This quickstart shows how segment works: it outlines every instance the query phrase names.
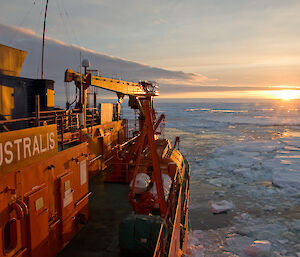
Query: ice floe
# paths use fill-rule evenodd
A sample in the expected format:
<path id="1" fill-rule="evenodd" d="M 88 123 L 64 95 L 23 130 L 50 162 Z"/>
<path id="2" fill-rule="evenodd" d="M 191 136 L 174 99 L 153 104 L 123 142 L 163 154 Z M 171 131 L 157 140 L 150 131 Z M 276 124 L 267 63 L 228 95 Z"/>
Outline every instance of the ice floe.
<path id="1" fill-rule="evenodd" d="M 213 214 L 217 214 L 222 213 L 229 211 L 234 207 L 233 203 L 226 200 L 221 200 L 223 201 L 214 202 L 213 200 L 210 204 L 210 209 Z"/>
<path id="2" fill-rule="evenodd" d="M 255 142 L 244 142 L 218 148 L 212 153 L 206 164 L 207 168 L 207 173 L 212 174 L 222 174 L 208 179 L 209 183 L 219 186 L 232 186 L 232 184 L 238 185 L 244 183 L 267 180 L 271 180 L 274 185 L 280 187 L 300 192 L 300 138 L 287 139 L 283 138 L 283 139 Z"/>
<path id="3" fill-rule="evenodd" d="M 243 213 L 235 218 L 237 222 L 233 225 L 224 228 L 220 228 L 213 230 L 195 230 L 189 232 L 189 238 L 187 255 L 191 257 L 208 256 L 237 256 L 241 257 L 284 256 L 296 256 L 295 254 L 300 251 L 300 244 L 299 235 L 291 231 L 290 227 L 294 225 L 281 219 L 275 219 L 269 220 L 270 224 L 263 224 L 267 221 L 263 217 L 257 218 L 245 213 Z"/>

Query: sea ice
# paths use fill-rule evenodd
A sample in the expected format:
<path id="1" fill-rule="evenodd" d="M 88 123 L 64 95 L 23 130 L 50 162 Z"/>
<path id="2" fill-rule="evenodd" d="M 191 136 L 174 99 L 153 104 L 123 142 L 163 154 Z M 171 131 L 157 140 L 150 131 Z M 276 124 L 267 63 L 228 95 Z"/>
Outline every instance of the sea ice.
<path id="1" fill-rule="evenodd" d="M 300 237 L 300 216 L 299 214 L 299 219 L 295 220 L 292 222 L 291 221 L 291 226 L 294 231 L 298 233 L 299 237 Z M 299 249 L 300 251 L 300 248 Z"/>
<path id="2" fill-rule="evenodd" d="M 277 208 L 276 207 L 268 205 L 267 205 L 263 207 L 263 210 L 269 212 L 273 211 Z"/>
<path id="3" fill-rule="evenodd" d="M 281 234 L 287 231 L 286 227 L 280 224 L 256 224 L 252 221 L 247 221 L 247 222 L 239 224 L 237 227 L 237 233 L 243 235 L 261 240 L 267 239 L 272 240 L 279 238 L 280 238 L 280 234 Z"/>
<path id="4" fill-rule="evenodd" d="M 225 231 L 231 228 L 213 230 L 221 239 L 217 244 L 215 240 L 210 241 L 211 245 L 216 243 L 215 250 L 217 255 L 209 255 L 205 250 L 209 244 L 206 236 L 213 234 L 204 230 L 198 244 L 205 248 L 199 247 L 199 255 L 192 256 L 223 256 L 218 248 L 223 248 L 233 256 L 237 255 L 241 257 L 252 256 L 295 256 L 300 250 L 294 246 L 300 243 L 300 221 L 291 210 L 300 204 L 300 137 L 298 138 L 283 138 L 272 140 L 245 142 L 241 142 L 217 148 L 203 159 L 199 165 L 206 171 L 202 173 L 202 179 L 207 183 L 217 186 L 226 191 L 226 196 L 237 201 L 234 211 L 236 215 L 231 224 L 236 228 L 232 231 L 238 235 L 228 238 L 221 238 Z M 212 213 L 218 213 L 233 209 L 233 203 L 224 200 L 220 202 L 216 201 L 210 203 Z M 287 220 L 288 215 L 292 215 L 295 220 Z M 253 241 L 260 240 L 267 243 L 263 244 Z M 218 194 L 212 195 L 217 198 Z"/>
<path id="5" fill-rule="evenodd" d="M 204 250 L 203 244 L 201 244 L 201 240 L 202 238 L 200 233 L 199 232 L 201 231 L 191 231 L 193 232 L 189 232 L 188 237 L 187 253 L 189 257 L 204 257 L 203 249 Z"/>
<path id="6" fill-rule="evenodd" d="M 284 245 L 288 243 L 289 241 L 287 239 L 283 239 L 281 240 L 277 240 L 280 244 Z"/>
<path id="7" fill-rule="evenodd" d="M 271 248 L 271 243 L 268 241 L 255 241 L 245 249 L 245 253 L 249 256 L 254 257 L 258 257 L 269 256 Z"/>
<path id="8" fill-rule="evenodd" d="M 232 204 L 234 203 L 224 200 L 216 202 L 211 202 L 210 205 L 210 209 L 212 213 L 217 214 L 226 212 L 232 209 L 233 209 L 234 205 Z"/>
<path id="9" fill-rule="evenodd" d="M 225 238 L 224 244 L 227 249 L 228 250 L 237 254 L 240 256 L 241 256 L 245 255 L 244 251 L 248 245 L 252 243 L 254 241 L 250 238 L 245 236 L 239 236 L 235 237 Z"/>
<path id="10" fill-rule="evenodd" d="M 293 241 L 297 240 L 297 235 L 296 237 L 295 233 L 288 231 L 286 232 L 281 235 L 282 237 L 287 239 L 291 241 Z"/>
<path id="11" fill-rule="evenodd" d="M 290 137 L 286 138 L 281 138 L 280 141 L 290 147 L 291 146 L 295 146 L 293 147 L 299 148 L 300 146 L 300 137 Z"/>
<path id="12" fill-rule="evenodd" d="M 238 116 L 234 117 L 236 116 L 229 115 L 232 113 L 227 113 L 227 116 L 224 116 L 224 112 L 222 112 L 222 116 L 219 115 L 214 117 L 212 116 L 206 118 L 207 121 L 213 121 L 221 123 L 226 123 L 236 125 L 236 124 L 249 125 L 263 125 L 268 126 L 277 125 L 275 126 L 282 125 L 282 126 L 287 125 L 291 126 L 293 125 L 295 126 L 300 125 L 300 121 L 295 120 L 288 117 L 278 116 L 280 117 L 268 116 L 264 115 L 262 116 L 246 117 Z"/>
<path id="13" fill-rule="evenodd" d="M 279 170 L 275 170 L 273 173 L 273 184 L 278 186 L 281 187 L 291 187 L 295 189 L 300 190 L 300 172 L 292 172 Z"/>
<path id="14" fill-rule="evenodd" d="M 232 249 L 236 249 L 240 243 L 240 241 L 235 245 L 225 246 L 222 234 L 227 233 L 221 229 L 216 230 L 198 230 L 190 231 L 188 235 L 187 256 L 192 257 L 205 257 L 209 256 L 228 257 L 228 256 L 233 257 L 239 257 L 239 256 L 229 251 L 229 247 L 232 247 Z M 249 240 L 251 239 L 247 239 L 244 243 L 245 246 L 253 241 Z"/>
<path id="15" fill-rule="evenodd" d="M 295 190 L 300 190 L 300 173 L 298 169 L 300 165 L 300 155 L 295 149 L 296 142 L 300 144 L 300 139 L 296 137 L 295 141 L 282 139 L 265 141 L 246 142 L 238 143 L 228 146 L 221 147 L 217 149 L 212 153 L 212 157 L 207 163 L 209 174 L 213 174 L 214 171 L 220 171 L 222 175 L 220 177 L 210 178 L 208 181 L 213 184 L 220 186 L 232 186 L 232 184 L 240 183 L 244 183 L 247 181 L 255 181 L 272 180 L 273 184 L 282 188 L 286 188 Z M 225 177 L 228 172 L 233 173 L 241 177 L 227 178 Z M 293 147 L 287 144 L 293 142 Z"/>
<path id="16" fill-rule="evenodd" d="M 300 244 L 295 244 L 297 245 L 294 245 L 295 250 L 298 252 L 299 251 L 300 253 Z"/>

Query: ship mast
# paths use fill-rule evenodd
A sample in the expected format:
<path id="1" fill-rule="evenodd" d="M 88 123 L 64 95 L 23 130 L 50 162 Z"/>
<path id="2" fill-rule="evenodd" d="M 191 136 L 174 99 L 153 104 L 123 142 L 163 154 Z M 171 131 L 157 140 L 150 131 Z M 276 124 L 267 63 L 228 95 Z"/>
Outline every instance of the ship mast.
<path id="1" fill-rule="evenodd" d="M 42 47 L 42 56 L 41 71 L 41 79 L 45 78 L 44 77 L 44 56 L 45 40 L 45 32 L 46 24 L 47 12 L 48 4 L 48 0 L 46 2 L 45 12 L 44 21 L 43 32 Z"/>

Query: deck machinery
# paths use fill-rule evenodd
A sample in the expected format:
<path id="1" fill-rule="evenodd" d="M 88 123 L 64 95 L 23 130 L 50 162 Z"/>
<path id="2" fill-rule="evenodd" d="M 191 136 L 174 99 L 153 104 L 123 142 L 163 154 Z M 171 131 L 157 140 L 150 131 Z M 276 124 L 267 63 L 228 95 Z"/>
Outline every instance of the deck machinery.
<path id="1" fill-rule="evenodd" d="M 0 65 L 0 115 L 0 212 L 0 256 L 55 256 L 60 252 L 89 220 L 89 213 L 94 212 L 89 206 L 89 197 L 93 192 L 89 192 L 89 178 L 100 174 L 105 181 L 119 183 L 130 183 L 128 198 L 134 212 L 120 223 L 119 242 L 121 254 L 129 256 L 179 256 L 186 250 L 188 219 L 189 172 L 188 162 L 175 147 L 177 142 L 172 147 L 169 141 L 158 137 L 158 127 L 165 118 L 163 114 L 157 118 L 154 108 L 153 98 L 158 95 L 158 89 L 154 84 L 146 81 L 135 83 L 92 75 L 86 67 L 84 75 L 67 69 L 65 75 L 65 82 L 74 82 L 79 94 L 75 108 L 64 110 L 54 107 L 54 82 L 49 80 L 37 80 L 18 77 L 25 55 L 23 51 L 0 45 L 0 54 L 5 57 Z M 94 108 L 87 106 L 87 89 L 92 86 L 116 92 L 118 99 L 117 105 L 103 104 L 98 108 L 94 96 Z M 120 105 L 125 95 L 129 95 L 129 107 L 139 111 L 138 127 L 131 138 L 128 137 L 128 122 L 120 117 Z M 147 176 L 147 183 L 142 191 L 138 190 L 140 179 Z"/>

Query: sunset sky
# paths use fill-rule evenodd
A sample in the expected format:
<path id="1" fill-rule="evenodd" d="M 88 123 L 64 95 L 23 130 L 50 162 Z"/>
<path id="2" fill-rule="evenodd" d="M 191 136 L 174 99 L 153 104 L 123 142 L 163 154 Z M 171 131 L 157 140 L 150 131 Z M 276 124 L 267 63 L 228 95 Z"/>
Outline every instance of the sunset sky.
<path id="1" fill-rule="evenodd" d="M 75 48 L 79 46 L 90 54 L 97 54 L 124 61 L 129 63 L 126 69 L 118 70 L 119 66 L 115 66 L 115 73 L 122 73 L 124 77 L 133 79 L 129 65 L 133 62 L 152 71 L 148 78 L 155 78 L 161 85 L 163 97 L 203 97 L 212 98 L 216 97 L 233 98 L 280 98 L 276 90 L 300 90 L 300 0 L 294 0 L 150 0 L 88 0 L 84 1 L 74 0 L 49 0 L 47 37 L 58 44 Z M 33 50 L 23 38 L 33 37 L 38 42 L 42 33 L 43 16 L 45 0 L 11 0 L 1 2 L 0 17 L 0 43 L 9 44 L 14 47 L 24 47 L 28 52 L 29 60 L 31 55 L 37 57 L 32 51 L 41 51 L 38 43 Z M 286 92 L 282 93 L 299 98 L 298 91 Z M 28 67 L 24 75 L 37 73 L 35 66 L 35 71 L 29 72 Z M 48 64 L 48 70 L 56 68 Z M 100 62 L 92 65 L 101 66 Z"/>

